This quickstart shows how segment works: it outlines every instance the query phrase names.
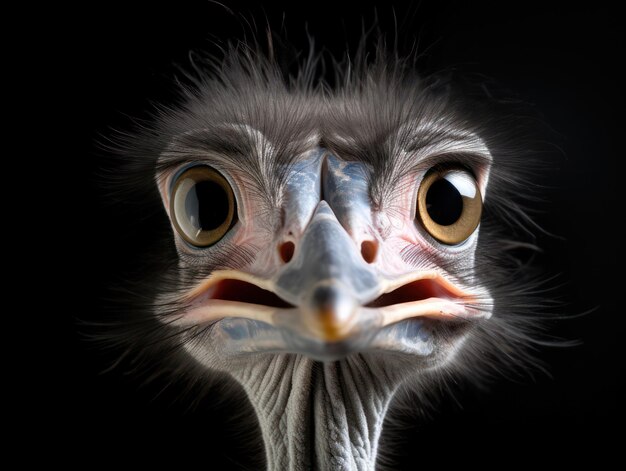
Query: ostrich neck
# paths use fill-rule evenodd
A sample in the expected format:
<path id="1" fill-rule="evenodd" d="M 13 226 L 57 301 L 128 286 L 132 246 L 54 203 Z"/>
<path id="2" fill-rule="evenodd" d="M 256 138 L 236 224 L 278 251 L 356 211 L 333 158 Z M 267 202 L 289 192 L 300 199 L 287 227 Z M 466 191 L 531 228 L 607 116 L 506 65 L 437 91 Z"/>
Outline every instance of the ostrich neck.
<path id="1" fill-rule="evenodd" d="M 379 439 L 385 414 L 395 388 L 383 370 L 378 368 L 376 362 L 368 362 L 361 356 L 352 357 L 339 362 L 319 363 L 305 357 L 294 355 L 276 355 L 265 358 L 236 375 L 236 379 L 243 385 L 257 414 L 264 441 L 269 471 L 322 469 L 367 471 L 374 470 Z"/>

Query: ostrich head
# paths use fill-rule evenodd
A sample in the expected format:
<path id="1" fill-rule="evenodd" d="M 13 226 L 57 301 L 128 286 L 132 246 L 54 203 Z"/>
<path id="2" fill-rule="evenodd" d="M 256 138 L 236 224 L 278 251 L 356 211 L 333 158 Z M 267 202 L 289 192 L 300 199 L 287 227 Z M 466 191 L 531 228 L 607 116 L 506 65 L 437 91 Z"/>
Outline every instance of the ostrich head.
<path id="1" fill-rule="evenodd" d="M 425 378 L 455 371 L 468 375 L 500 355 L 513 358 L 523 336 L 512 310 L 506 309 L 508 272 L 503 271 L 501 248 L 495 241 L 505 226 L 497 221 L 498 213 L 516 213 L 510 198 L 516 180 L 507 174 L 507 154 L 500 149 L 485 121 L 476 122 L 456 96 L 418 79 L 403 63 L 383 59 L 338 73 L 340 85 L 334 88 L 314 81 L 314 61 L 304 64 L 299 75 L 285 79 L 277 65 L 257 54 L 233 48 L 225 60 L 197 78 L 176 108 L 163 109 L 152 125 L 124 141 L 125 155 L 133 161 L 134 182 L 143 178 L 171 224 L 169 243 L 175 245 L 176 258 L 161 275 L 150 300 L 151 336 L 178 351 L 173 360 L 207 378 L 215 372 L 226 373 L 244 388 L 258 416 L 269 469 L 374 469 L 384 416 L 396 391 L 404 384 L 424 384 Z"/>

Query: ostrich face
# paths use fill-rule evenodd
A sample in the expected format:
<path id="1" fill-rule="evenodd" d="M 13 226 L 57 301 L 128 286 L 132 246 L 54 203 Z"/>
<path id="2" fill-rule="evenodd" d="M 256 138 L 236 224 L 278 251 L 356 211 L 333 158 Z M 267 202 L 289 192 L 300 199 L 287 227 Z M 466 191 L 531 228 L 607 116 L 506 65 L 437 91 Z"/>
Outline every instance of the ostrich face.
<path id="1" fill-rule="evenodd" d="M 175 362 L 171 370 L 204 378 L 216 371 L 228 374 L 246 393 L 257 416 L 270 469 L 374 470 L 379 440 L 388 407 L 402 384 L 420 390 L 452 373 L 478 378 L 483 366 L 524 363 L 524 345 L 531 341 L 535 319 L 527 313 L 532 307 L 516 266 L 507 266 L 508 251 L 517 246 L 507 231 L 517 219 L 528 220 L 514 199 L 527 189 L 519 171 L 526 162 L 526 141 L 518 123 L 494 119 L 490 109 L 463 106 L 466 96 L 455 95 L 448 87 L 426 86 L 398 58 L 386 58 L 337 71 L 340 85 L 335 88 L 315 82 L 314 59 L 288 81 L 274 62 L 233 47 L 225 59 L 186 91 L 178 108 L 164 109 L 152 126 L 122 142 L 129 160 L 127 182 L 167 213 L 177 251 L 175 260 L 149 284 L 150 306 L 136 312 L 121 334 L 144 354 L 155 352 L 159 363 Z M 483 201 L 489 206 L 481 229 Z M 142 186 L 149 171 L 151 187 Z M 154 199 L 155 182 L 161 201 Z"/>
<path id="2" fill-rule="evenodd" d="M 456 124 L 449 116 L 399 105 L 383 130 L 376 129 L 378 117 L 364 117 L 358 124 L 343 109 L 299 103 L 297 110 L 313 109 L 293 117 L 294 104 L 285 98 L 275 120 L 262 112 L 277 106 L 275 101 L 257 102 L 258 112 L 240 114 L 237 121 L 218 122 L 177 135 L 159 158 L 157 180 L 164 207 L 172 223 L 179 259 L 180 286 L 174 291 L 160 294 L 161 320 L 180 328 L 186 350 L 203 364 L 215 368 L 244 353 L 297 353 L 319 360 L 337 360 L 357 352 L 404 353 L 418 366 L 434 366 L 450 359 L 475 325 L 491 316 L 491 297 L 473 274 L 481 211 L 492 157 L 482 140 L 474 133 Z M 331 129 L 319 123 L 344 120 Z M 373 138 L 368 129 L 379 134 Z"/>

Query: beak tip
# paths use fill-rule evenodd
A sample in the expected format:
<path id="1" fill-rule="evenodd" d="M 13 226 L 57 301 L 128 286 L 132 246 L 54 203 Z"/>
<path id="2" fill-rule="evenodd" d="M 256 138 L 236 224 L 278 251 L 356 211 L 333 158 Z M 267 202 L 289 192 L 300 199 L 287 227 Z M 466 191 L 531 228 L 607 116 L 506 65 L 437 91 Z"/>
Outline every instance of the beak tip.
<path id="1" fill-rule="evenodd" d="M 318 321 L 316 327 L 316 332 L 322 340 L 332 342 L 341 340 L 348 336 L 350 332 L 354 317 L 354 312 L 348 313 L 330 309 L 318 311 L 317 317 Z"/>
<path id="2" fill-rule="evenodd" d="M 346 338 L 350 333 L 355 322 L 358 305 L 354 297 L 345 289 L 340 282 L 333 280 L 327 280 L 316 285 L 313 289 L 303 312 L 305 322 L 312 333 L 321 340 L 327 342 L 334 342 Z"/>

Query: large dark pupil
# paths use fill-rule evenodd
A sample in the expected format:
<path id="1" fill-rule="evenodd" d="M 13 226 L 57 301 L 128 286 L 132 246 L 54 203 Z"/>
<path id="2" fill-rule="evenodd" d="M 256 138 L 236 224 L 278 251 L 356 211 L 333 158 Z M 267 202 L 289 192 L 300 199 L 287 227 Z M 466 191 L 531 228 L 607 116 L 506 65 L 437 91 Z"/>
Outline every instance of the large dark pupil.
<path id="1" fill-rule="evenodd" d="M 187 194 L 185 202 L 185 208 L 191 222 L 197 229 L 206 230 L 212 230 L 217 228 L 227 219 L 229 208 L 229 203 L 227 195 L 222 186 L 215 182 L 209 180 L 197 182 L 191 190 Z"/>
<path id="2" fill-rule="evenodd" d="M 457 222 L 461 215 L 463 210 L 463 199 L 461 195 L 454 185 L 444 178 L 441 178 L 433 183 L 428 190 L 426 197 L 426 208 L 431 219 L 436 223 L 443 226 L 448 226 Z"/>

